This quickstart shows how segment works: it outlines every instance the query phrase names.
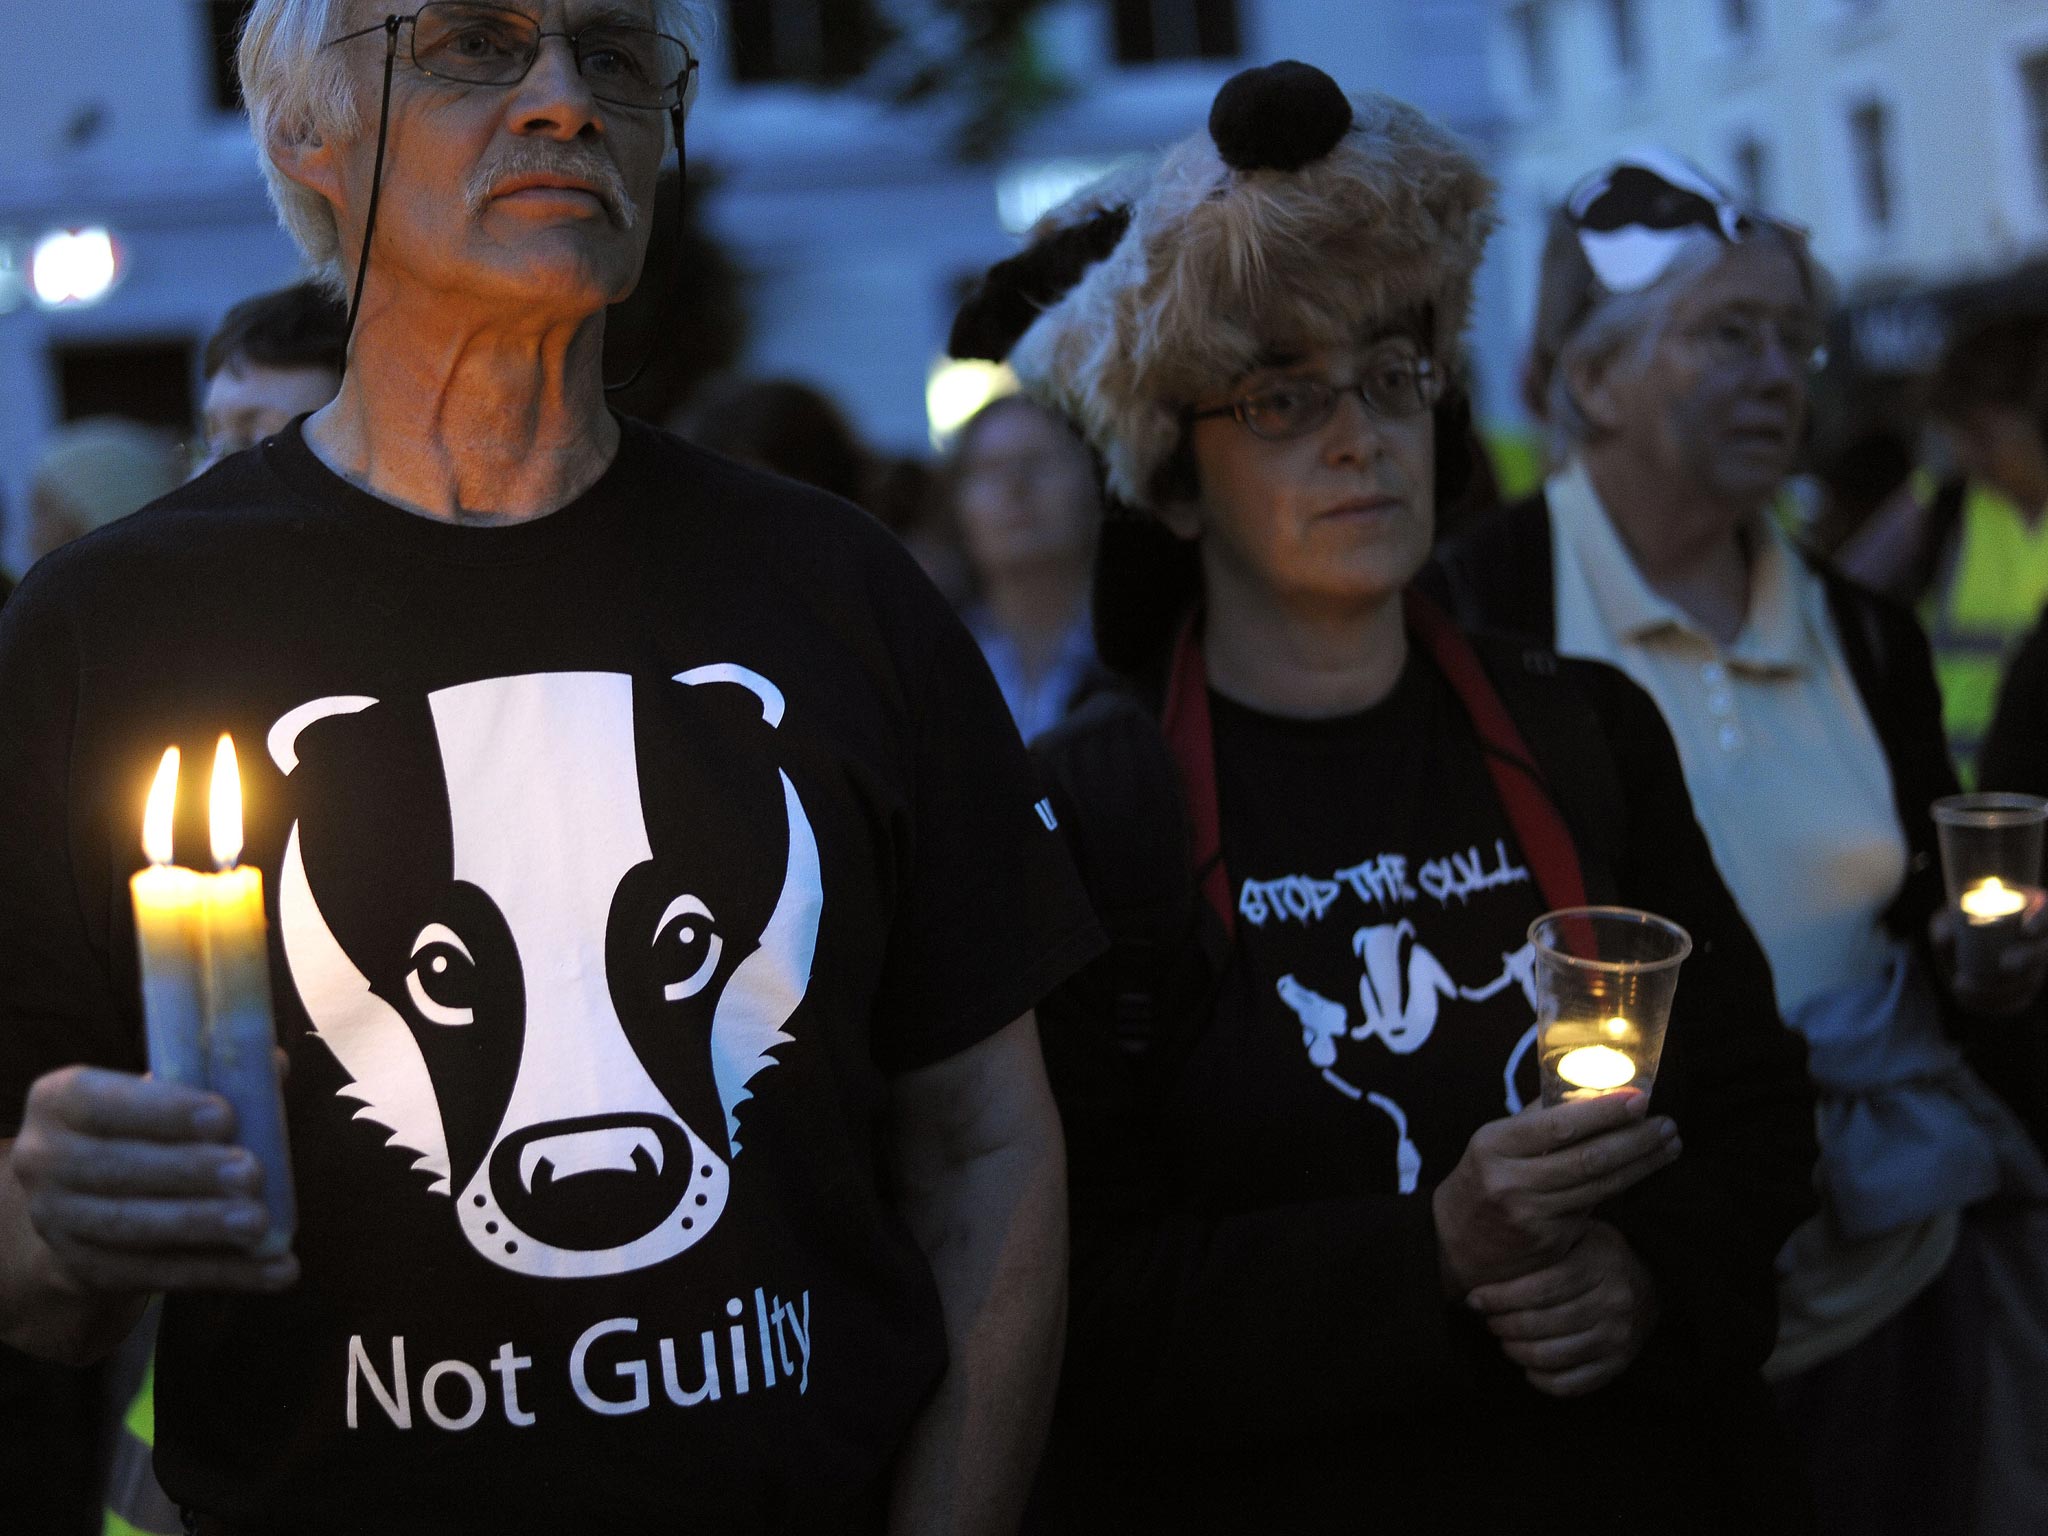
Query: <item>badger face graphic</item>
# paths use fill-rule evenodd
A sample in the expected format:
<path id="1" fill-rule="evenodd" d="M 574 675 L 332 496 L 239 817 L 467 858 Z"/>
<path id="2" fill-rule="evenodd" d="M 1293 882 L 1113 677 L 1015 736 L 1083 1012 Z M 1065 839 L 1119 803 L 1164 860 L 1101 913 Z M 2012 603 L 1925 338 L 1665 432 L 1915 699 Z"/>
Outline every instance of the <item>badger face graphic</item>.
<path id="1" fill-rule="evenodd" d="M 651 684 L 616 673 L 536 673 L 461 684 L 410 701 L 331 696 L 290 711 L 270 731 L 270 753 L 290 780 L 294 813 L 279 882 L 280 931 L 291 976 L 315 1031 L 352 1079 L 343 1091 L 454 1200 L 462 1233 L 479 1254 L 516 1273 L 553 1278 L 616 1274 L 668 1260 L 708 1234 L 726 1207 L 748 1082 L 767 1066 L 808 986 L 822 902 L 817 844 L 795 787 L 772 758 L 784 700 L 768 680 L 739 667 L 717 665 Z"/>

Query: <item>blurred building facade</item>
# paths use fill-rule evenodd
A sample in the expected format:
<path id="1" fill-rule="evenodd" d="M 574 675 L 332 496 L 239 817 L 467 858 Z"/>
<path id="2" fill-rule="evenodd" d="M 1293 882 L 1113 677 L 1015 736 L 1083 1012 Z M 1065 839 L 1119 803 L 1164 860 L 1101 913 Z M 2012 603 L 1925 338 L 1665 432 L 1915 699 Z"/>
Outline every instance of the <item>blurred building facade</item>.
<path id="1" fill-rule="evenodd" d="M 802 81 L 829 76 L 852 21 L 881 9 L 914 18 L 916 0 L 700 0 L 716 23 L 690 148 L 720 176 L 708 217 L 751 274 L 752 370 L 809 380 L 844 402 L 866 435 L 897 453 L 925 446 L 927 381 L 965 282 L 1016 247 L 1016 231 L 1082 177 L 1200 127 L 1219 82 L 1245 63 L 1295 56 L 1322 64 L 1349 86 L 1387 89 L 1417 102 L 1485 145 L 1498 137 L 1486 48 L 1486 0 L 1054 0 L 1035 22 L 1039 67 L 1067 93 L 992 164 L 962 164 L 953 154 L 946 108 L 894 109 L 868 87 L 825 89 Z M 270 214 L 235 90 L 228 48 L 245 0 L 76 0 L 11 33 L 0 59 L 0 87 L 17 110 L 14 151 L 0 166 L 0 499 L 18 510 L 39 441 L 60 420 L 111 410 L 185 430 L 191 417 L 198 343 L 233 301 L 298 276 L 298 257 Z M 111 285 L 92 303 L 65 294 L 104 282 L 104 250 L 87 239 L 33 253 L 52 231 L 108 230 L 117 261 Z M 1482 358 L 1508 347 L 1497 302 L 1480 322 Z M 0 556 L 19 553 L 12 528 Z"/>
<path id="2" fill-rule="evenodd" d="M 1911 373 L 1930 365 L 1943 340 L 1941 293 L 1991 285 L 2048 257 L 2048 0 L 1494 0 L 1489 30 L 1490 80 L 1504 120 L 1501 162 L 1507 219 L 1491 257 L 1503 269 L 1511 331 L 1525 337 L 1534 307 L 1536 270 L 1548 212 L 1579 176 L 1628 148 L 1655 141 L 1685 153 L 1730 185 L 1810 229 L 1816 251 L 1841 285 L 1855 365 L 1879 373 Z"/>

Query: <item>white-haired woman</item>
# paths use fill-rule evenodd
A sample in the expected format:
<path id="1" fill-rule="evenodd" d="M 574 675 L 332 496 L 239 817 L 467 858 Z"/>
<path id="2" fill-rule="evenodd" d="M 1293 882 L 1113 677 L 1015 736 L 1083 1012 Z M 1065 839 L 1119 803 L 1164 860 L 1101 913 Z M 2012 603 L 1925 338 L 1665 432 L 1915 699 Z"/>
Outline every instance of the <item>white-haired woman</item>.
<path id="1" fill-rule="evenodd" d="M 1766 970 L 1690 818 L 1672 746 L 1647 701 L 1614 672 L 1474 641 L 1408 587 L 1429 551 L 1434 509 L 1463 471 L 1458 342 L 1490 216 L 1491 189 L 1471 158 L 1418 112 L 1381 97 L 1348 98 L 1321 71 L 1289 63 L 1238 75 L 1218 96 L 1209 134 L 1176 146 L 1157 170 L 1081 198 L 989 277 L 955 329 L 956 352 L 1010 356 L 1022 379 L 1082 426 L 1127 513 L 1105 526 L 1096 587 L 1098 641 L 1128 686 L 1093 700 L 1041 744 L 1052 800 L 1113 938 L 1112 952 L 1040 1011 L 1069 1141 L 1075 1258 L 1066 1378 L 1039 1500 L 1047 1531 L 1582 1530 L 1651 1518 L 1659 1530 L 1770 1530 L 1794 1525 L 1757 1369 L 1771 1339 L 1771 1256 L 1810 1206 L 1811 1112 L 1798 1043 L 1774 1017 Z M 1694 934 L 1653 1115 L 1635 1092 L 1535 1107 L 1530 924 L 1542 911 L 1591 899 L 1655 908 Z"/>
<path id="2" fill-rule="evenodd" d="M 1818 357 L 1826 287 L 1797 230 L 1737 203 L 1688 163 L 1650 153 L 1588 176 L 1555 219 L 1546 254 L 1531 383 L 1546 402 L 1561 466 L 1539 496 L 1467 532 L 1445 561 L 1461 617 L 1620 667 L 1656 700 L 1678 745 L 1692 799 L 1720 870 L 1769 956 L 1780 1009 L 1806 1039 L 1821 1096 L 1821 1211 L 1784 1250 L 1779 1343 L 1768 1368 L 1808 1459 L 1827 1532 L 2033 1530 L 2045 1497 L 2036 1420 L 2015 1395 L 2042 1378 L 2040 1206 L 2048 1175 L 2013 1110 L 2041 1091 L 2011 1026 L 1982 1016 L 2019 1005 L 2039 978 L 2029 947 L 2013 954 L 2006 984 L 1963 999 L 1939 980 L 1929 925 L 1943 898 L 1929 804 L 1955 789 L 1926 642 L 1910 617 L 1799 554 L 1770 515 L 1801 438 L 1809 370 Z"/>

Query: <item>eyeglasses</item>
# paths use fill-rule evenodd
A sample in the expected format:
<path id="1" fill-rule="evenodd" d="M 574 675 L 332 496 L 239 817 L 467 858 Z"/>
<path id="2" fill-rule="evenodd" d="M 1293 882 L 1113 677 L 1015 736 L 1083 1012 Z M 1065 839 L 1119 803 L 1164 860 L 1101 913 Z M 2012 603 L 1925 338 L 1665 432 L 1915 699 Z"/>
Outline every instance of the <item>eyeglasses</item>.
<path id="1" fill-rule="evenodd" d="M 634 109 L 669 109 L 680 103 L 697 62 L 683 41 L 651 29 L 604 20 L 577 31 L 543 31 L 535 19 L 517 10 L 460 0 L 439 0 L 407 16 L 387 17 L 376 25 L 330 39 L 327 47 L 403 25 L 411 25 L 411 63 L 428 77 L 466 85 L 511 86 L 523 80 L 537 58 L 546 37 L 564 37 L 591 95 L 604 103 Z"/>
<path id="2" fill-rule="evenodd" d="M 1679 334 L 1710 367 L 1730 373 L 1750 369 L 1763 359 L 1772 339 L 1794 371 L 1813 372 L 1825 366 L 1828 356 L 1821 331 L 1809 323 L 1734 313 L 1714 315 Z"/>
<path id="3" fill-rule="evenodd" d="M 1188 421 L 1230 416 L 1263 440 L 1278 441 L 1296 439 L 1317 431 L 1332 418 L 1341 397 L 1356 393 L 1370 416 L 1384 423 L 1410 418 L 1432 409 L 1443 393 L 1443 382 L 1430 358 L 1396 354 L 1371 359 L 1357 380 L 1342 385 L 1316 378 L 1288 378 L 1241 396 L 1227 405 L 1187 412 Z"/>

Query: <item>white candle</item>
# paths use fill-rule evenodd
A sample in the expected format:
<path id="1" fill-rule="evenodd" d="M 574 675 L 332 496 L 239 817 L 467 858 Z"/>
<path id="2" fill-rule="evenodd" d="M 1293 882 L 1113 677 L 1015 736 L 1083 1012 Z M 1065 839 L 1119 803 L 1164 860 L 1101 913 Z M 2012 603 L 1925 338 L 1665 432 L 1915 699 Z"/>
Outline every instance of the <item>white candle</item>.
<path id="1" fill-rule="evenodd" d="M 209 1085 L 227 1099 L 235 1110 L 238 1142 L 254 1156 L 261 1170 L 268 1225 L 255 1251 L 261 1257 L 288 1250 L 296 1223 L 282 1100 L 273 1053 L 275 1040 L 261 871 L 238 865 L 243 833 L 239 776 L 231 739 L 223 735 L 217 748 L 210 806 L 210 837 L 218 874 L 198 877 L 203 889 L 202 921 L 204 980 L 207 1011 L 207 1072 Z"/>
<path id="2" fill-rule="evenodd" d="M 200 931 L 202 898 L 199 874 L 173 865 L 172 829 L 180 756 L 176 746 L 166 750 L 148 796 L 143 823 L 143 849 L 151 864 L 131 877 L 131 899 L 136 926 L 147 1053 L 151 1073 L 161 1080 L 198 1088 L 206 1085 Z"/>

